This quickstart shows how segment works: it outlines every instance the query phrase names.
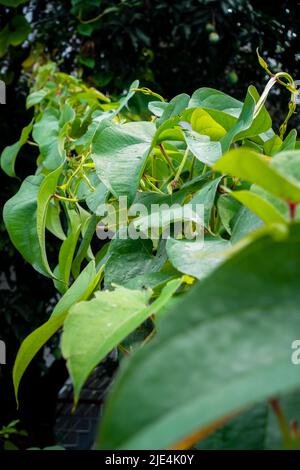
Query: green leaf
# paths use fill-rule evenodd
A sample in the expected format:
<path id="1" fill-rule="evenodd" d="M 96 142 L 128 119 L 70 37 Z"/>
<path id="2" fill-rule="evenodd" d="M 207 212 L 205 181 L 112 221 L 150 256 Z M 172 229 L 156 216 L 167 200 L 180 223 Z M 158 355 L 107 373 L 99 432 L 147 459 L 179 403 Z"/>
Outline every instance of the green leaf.
<path id="1" fill-rule="evenodd" d="M 153 247 L 151 240 L 145 240 L 140 238 L 135 240 L 129 238 L 125 240 L 117 238 L 111 241 L 108 252 L 108 258 L 105 269 L 105 285 L 109 286 L 113 283 L 123 285 L 131 279 L 143 274 L 158 271 L 166 260 L 162 257 L 155 257 L 152 255 Z"/>
<path id="2" fill-rule="evenodd" d="M 250 409 L 234 418 L 224 426 L 216 431 L 207 438 L 199 442 L 194 448 L 198 450 L 264 450 L 269 426 L 269 420 L 271 417 L 271 413 L 268 407 L 267 403 L 261 403 L 250 408 Z"/>
<path id="3" fill-rule="evenodd" d="M 120 125 L 113 125 L 104 129 L 99 136 L 97 140 L 95 137 L 93 148 L 93 158 L 98 176 L 115 197 L 123 196 L 127 196 L 129 205 L 133 202 L 142 174 L 143 170 L 151 145 L 155 130 L 154 124 L 149 122 L 133 122 Z"/>
<path id="4" fill-rule="evenodd" d="M 90 192 L 86 198 L 86 203 L 90 211 L 96 214 L 97 214 L 99 209 L 100 211 L 103 207 L 103 205 L 106 201 L 109 194 L 109 191 L 103 183 L 99 183 L 94 192 Z"/>
<path id="5" fill-rule="evenodd" d="M 151 290 L 136 291 L 117 286 L 114 291 L 106 291 L 96 292 L 95 298 L 88 302 L 82 302 L 71 308 L 69 315 L 65 322 L 62 338 L 62 351 L 67 363 L 74 388 L 74 396 L 75 404 L 78 400 L 81 388 L 90 373 L 99 362 L 115 347 L 152 314 L 159 310 L 172 296 L 181 283 L 181 279 L 169 282 L 160 295 L 150 306 L 146 306 L 151 296 Z"/>
<path id="6" fill-rule="evenodd" d="M 161 126 L 164 122 L 168 120 L 172 117 L 180 115 L 180 114 L 188 105 L 190 97 L 186 94 L 184 93 L 174 97 L 167 105 L 164 109 L 162 115 L 157 121 L 157 127 Z"/>
<path id="7" fill-rule="evenodd" d="M 31 27 L 24 16 L 20 15 L 18 15 L 14 17 L 9 26 L 10 30 L 9 39 L 9 43 L 14 46 L 18 46 L 26 40 L 28 36 L 31 31 Z"/>
<path id="8" fill-rule="evenodd" d="M 232 197 L 254 212 L 257 216 L 267 224 L 278 223 L 286 223 L 287 219 L 268 201 L 259 195 L 254 192 L 245 190 L 229 192 Z"/>
<path id="9" fill-rule="evenodd" d="M 264 402 L 254 406 L 234 418 L 224 426 L 216 431 L 207 438 L 198 443 L 195 448 L 201 450 L 276 450 L 283 448 L 283 437 L 279 426 L 277 417 L 268 403 Z M 300 412 L 299 389 L 278 398 L 279 405 L 288 423 L 299 422 L 300 416 Z M 299 440 L 291 438 L 291 448 L 295 449 L 299 448 Z"/>
<path id="10" fill-rule="evenodd" d="M 277 154 L 273 158 L 270 163 L 273 169 L 277 170 L 280 173 L 296 184 L 300 185 L 300 151 L 285 151 Z"/>
<path id="11" fill-rule="evenodd" d="M 92 57 L 88 57 L 80 55 L 79 58 L 79 62 L 89 68 L 93 69 L 95 66 L 96 62 L 94 58 Z"/>
<path id="12" fill-rule="evenodd" d="M 62 325 L 66 317 L 71 306 L 76 303 L 89 297 L 99 281 L 101 270 L 97 274 L 95 270 L 95 264 L 92 260 L 82 272 L 69 289 L 57 304 L 53 311 L 52 315 L 49 320 L 26 337 L 22 343 L 16 358 L 13 371 L 13 380 L 16 399 L 18 402 L 18 391 L 21 379 L 31 361 L 40 349 Z"/>
<path id="13" fill-rule="evenodd" d="M 189 103 L 189 108 L 205 108 L 219 110 L 234 117 L 238 117 L 241 111 L 243 104 L 239 101 L 220 91 L 210 88 L 203 87 L 195 91 L 192 96 Z"/>
<path id="14" fill-rule="evenodd" d="M 218 199 L 217 203 L 217 207 L 218 213 L 220 217 L 221 222 L 226 231 L 231 235 L 233 226 L 235 222 L 241 206 L 238 202 L 230 197 L 226 194 L 222 194 Z"/>
<path id="15" fill-rule="evenodd" d="M 264 146 L 264 153 L 267 155 L 272 156 L 278 152 L 280 151 L 282 144 L 283 143 L 280 137 L 275 134 L 273 137 L 265 142 L 263 148 Z"/>
<path id="16" fill-rule="evenodd" d="M 300 326 L 299 308 L 300 296 L 298 273 L 300 260 L 300 227 L 295 224 L 287 238 L 277 242 L 270 236 L 263 236 L 229 259 L 208 277 L 179 299 L 174 310 L 160 320 L 160 333 L 152 343 L 136 353 L 123 367 L 107 401 L 98 442 L 98 449 L 145 449 L 186 448 L 201 429 L 211 425 L 254 403 L 290 390 L 300 385 L 300 377 L 291 361 L 291 344 Z"/>
<path id="17" fill-rule="evenodd" d="M 244 104 L 240 114 L 236 123 L 221 140 L 222 149 L 223 153 L 228 151 L 232 142 L 250 137 L 256 136 L 265 132 L 271 128 L 272 122 L 270 117 L 264 106 L 262 108 L 256 117 L 254 115 L 256 103 L 259 101 L 259 95 L 254 86 L 250 86 L 248 89 Z"/>
<path id="18" fill-rule="evenodd" d="M 19 190 L 11 199 L 6 202 L 3 212 L 3 216 L 6 228 L 13 244 L 23 257 L 27 261 L 40 273 L 47 275 L 42 258 L 41 250 L 38 239 L 37 230 L 37 220 L 36 216 L 37 208 L 37 198 L 40 186 L 43 180 L 43 175 L 30 176 L 25 179 Z"/>
<path id="19" fill-rule="evenodd" d="M 60 218 L 60 207 L 58 202 L 51 202 L 48 206 L 48 208 L 46 218 L 46 229 L 48 230 L 55 236 L 59 239 L 63 241 L 67 238 L 63 230 L 62 225 Z"/>
<path id="20" fill-rule="evenodd" d="M 152 209 L 152 212 L 148 215 L 142 216 L 134 220 L 132 223 L 136 231 L 149 237 L 155 240 L 159 239 L 160 235 L 164 233 L 166 239 L 166 231 L 171 232 L 171 225 L 174 224 L 174 230 L 180 234 L 185 229 L 184 224 L 185 221 L 195 222 L 197 230 L 199 234 L 203 225 L 203 212 L 200 205 L 197 207 L 195 202 L 194 205 L 188 204 L 181 206 L 178 204 L 170 207 L 161 205 L 157 207 L 157 210 Z"/>
<path id="21" fill-rule="evenodd" d="M 210 114 L 203 109 L 199 108 L 194 111 L 192 115 L 191 120 L 192 129 L 200 134 L 209 136 L 212 140 L 216 141 L 221 139 L 226 133 L 226 130 L 212 118 Z"/>
<path id="22" fill-rule="evenodd" d="M 119 105 L 114 114 L 116 115 L 125 107 L 127 107 L 128 103 L 133 96 L 135 95 L 135 91 L 134 90 L 139 87 L 139 82 L 140 81 L 136 80 L 130 85 L 128 93 L 119 100 Z"/>
<path id="23" fill-rule="evenodd" d="M 250 210 L 243 206 L 240 210 L 232 230 L 231 242 L 234 244 L 242 238 L 252 232 L 262 227 L 263 223 L 261 219 L 260 219 Z"/>
<path id="24" fill-rule="evenodd" d="M 194 205 L 199 204 L 203 204 L 204 208 L 204 226 L 209 229 L 209 225 L 211 213 L 213 207 L 217 189 L 223 177 L 219 177 L 211 181 L 208 181 L 194 196 L 189 202 L 189 204 Z"/>
<path id="25" fill-rule="evenodd" d="M 158 117 L 161 117 L 165 109 L 168 105 L 168 103 L 167 102 L 157 101 L 152 101 L 148 103 L 148 108 L 151 113 Z"/>
<path id="26" fill-rule="evenodd" d="M 26 100 L 26 108 L 28 109 L 33 106 L 40 103 L 46 97 L 49 92 L 50 91 L 44 90 L 37 90 L 39 91 L 35 91 L 29 94 Z"/>
<path id="27" fill-rule="evenodd" d="M 284 140 L 281 147 L 280 151 L 294 150 L 295 148 L 297 136 L 297 132 L 296 129 L 292 129 Z"/>
<path id="28" fill-rule="evenodd" d="M 221 157 L 222 153 L 222 148 L 220 142 L 215 142 L 210 140 L 208 136 L 201 135 L 194 131 L 185 130 L 184 133 L 186 143 L 190 151 L 198 160 L 207 165 L 211 166 Z"/>
<path id="29" fill-rule="evenodd" d="M 214 170 L 233 175 L 260 186 L 276 196 L 288 201 L 300 202 L 300 184 L 293 180 L 281 174 L 277 169 L 272 167 L 273 163 L 269 163 L 268 159 L 262 155 L 252 151 L 247 148 L 239 148 L 230 151 L 223 156 L 221 158 L 214 166 Z"/>
<path id="30" fill-rule="evenodd" d="M 80 244 L 75 258 L 72 264 L 72 273 L 75 278 L 79 275 L 82 262 L 88 256 L 88 252 L 93 237 L 95 233 L 97 224 L 98 218 L 93 214 L 87 222 L 84 230 L 84 234 Z"/>
<path id="31" fill-rule="evenodd" d="M 231 245 L 229 241 L 218 237 L 206 237 L 204 241 L 194 241 L 178 240 L 170 238 L 167 242 L 166 248 L 169 259 L 176 269 L 181 272 L 200 279 L 204 278 L 214 270 L 217 266 L 223 262 Z"/>
<path id="32" fill-rule="evenodd" d="M 66 238 L 63 242 L 60 248 L 59 255 L 59 262 L 57 267 L 55 270 L 55 275 L 58 279 L 58 281 L 55 281 L 55 285 L 59 292 L 63 294 L 66 292 L 69 286 L 70 276 L 73 259 L 81 229 L 81 224 L 76 224 L 75 226 L 73 225 L 70 226 L 68 234 Z"/>
<path id="33" fill-rule="evenodd" d="M 53 171 L 59 167 L 63 163 L 65 156 L 65 151 L 63 147 L 64 141 L 64 134 L 63 129 L 60 129 L 60 124 L 59 120 L 60 116 L 57 109 L 50 108 L 43 112 L 41 119 L 33 126 L 33 132 L 32 134 L 35 141 L 39 146 L 43 164 L 48 171 Z"/>
<path id="34" fill-rule="evenodd" d="M 28 2 L 28 0 L 1 0 L 0 3 L 0 4 L 8 7 L 15 8 L 20 5 L 24 3 Z"/>
<path id="35" fill-rule="evenodd" d="M 8 176 L 15 177 L 15 164 L 16 158 L 21 148 L 27 141 L 32 129 L 32 121 L 29 125 L 23 128 L 19 141 L 12 145 L 6 147 L 3 151 L 1 155 L 1 167 Z"/>
<path id="36" fill-rule="evenodd" d="M 45 236 L 45 232 L 46 222 L 48 207 L 49 203 L 55 192 L 59 177 L 62 171 L 63 164 L 54 171 L 48 174 L 43 180 L 40 185 L 37 197 L 36 229 L 42 260 L 44 272 L 49 276 L 53 278 L 53 274 L 50 267 L 48 263 L 46 251 Z"/>

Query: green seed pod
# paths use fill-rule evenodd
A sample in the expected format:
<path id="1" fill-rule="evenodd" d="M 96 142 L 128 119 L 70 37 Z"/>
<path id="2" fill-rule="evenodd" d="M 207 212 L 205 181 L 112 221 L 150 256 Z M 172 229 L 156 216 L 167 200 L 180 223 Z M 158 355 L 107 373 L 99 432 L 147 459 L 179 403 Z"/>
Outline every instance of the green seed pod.
<path id="1" fill-rule="evenodd" d="M 220 36 L 215 32 L 211 32 L 209 35 L 209 41 L 211 44 L 215 44 L 219 42 L 220 38 Z"/>
<path id="2" fill-rule="evenodd" d="M 231 84 L 236 84 L 238 81 L 238 76 L 236 72 L 234 71 L 232 71 L 228 73 L 227 78 L 228 82 Z"/>
<path id="3" fill-rule="evenodd" d="M 208 33 L 216 31 L 215 30 L 215 28 L 213 24 L 211 23 L 207 23 L 205 27 L 205 28 Z"/>

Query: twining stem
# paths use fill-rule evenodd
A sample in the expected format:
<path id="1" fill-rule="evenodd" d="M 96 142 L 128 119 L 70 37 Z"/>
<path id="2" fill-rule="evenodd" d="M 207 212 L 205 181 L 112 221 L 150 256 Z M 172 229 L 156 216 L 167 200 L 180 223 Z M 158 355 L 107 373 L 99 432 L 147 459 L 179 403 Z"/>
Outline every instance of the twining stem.
<path id="1" fill-rule="evenodd" d="M 79 202 L 79 199 L 75 198 L 70 198 L 62 196 L 59 195 L 55 193 L 53 196 L 55 198 L 59 200 L 65 201 L 68 202 Z"/>
<path id="2" fill-rule="evenodd" d="M 165 100 L 162 96 L 146 87 L 142 87 L 140 88 L 131 88 L 130 91 L 138 92 L 142 92 L 143 94 L 155 97 L 159 99 L 160 101 L 165 102 Z"/>
<path id="3" fill-rule="evenodd" d="M 90 163 L 85 163 L 81 166 L 85 168 L 89 168 L 93 169 L 95 168 L 95 164 L 92 162 Z"/>
<path id="4" fill-rule="evenodd" d="M 184 155 L 180 164 L 177 170 L 173 181 L 172 184 L 175 187 L 177 184 L 186 162 L 188 156 L 189 150 L 188 146 L 185 151 Z"/>
<path id="5" fill-rule="evenodd" d="M 286 132 L 288 122 L 294 113 L 296 108 L 296 104 L 295 102 L 291 100 L 289 103 L 289 110 L 286 117 L 279 130 L 280 134 L 280 138 L 283 140 L 285 132 Z"/>
<path id="6" fill-rule="evenodd" d="M 172 161 L 168 155 L 162 143 L 160 143 L 159 146 L 160 149 L 162 154 L 166 160 L 171 169 L 175 176 L 176 173 L 176 170 L 172 162 Z"/>
<path id="7" fill-rule="evenodd" d="M 169 175 L 169 176 L 162 184 L 159 189 L 162 191 L 163 188 L 172 180 L 173 176 L 174 175 Z"/>
<path id="8" fill-rule="evenodd" d="M 291 98 L 289 104 L 289 110 L 287 115 L 284 121 L 280 127 L 280 138 L 283 139 L 287 126 L 289 120 L 295 111 L 296 107 L 296 97 L 299 93 L 295 86 L 293 78 L 289 74 L 285 72 L 281 72 L 274 74 L 264 67 L 271 76 L 264 90 L 255 107 L 253 115 L 253 119 L 257 117 L 263 106 L 272 87 L 277 83 L 285 87 L 291 94 Z M 281 77 L 287 80 L 286 82 L 281 79 Z"/>
<path id="9" fill-rule="evenodd" d="M 190 168 L 190 172 L 189 179 L 192 179 L 193 177 L 194 169 L 195 165 L 195 161 L 196 159 L 194 155 L 193 155 Z"/>
<path id="10" fill-rule="evenodd" d="M 283 442 L 285 446 L 289 445 L 291 441 L 291 437 L 289 425 L 278 400 L 278 399 L 273 398 L 275 399 L 270 399 L 270 404 L 274 413 L 276 416 L 281 433 L 283 438 Z"/>
<path id="11" fill-rule="evenodd" d="M 141 346 L 143 347 L 145 345 L 155 336 L 157 331 L 156 330 L 154 327 L 153 329 L 150 333 L 144 340 L 145 341 L 143 341 Z"/>
<path id="12" fill-rule="evenodd" d="M 153 190 L 154 191 L 160 194 L 164 194 L 161 190 L 154 185 L 148 176 L 145 175 L 145 179 L 148 184 Z"/>
<path id="13" fill-rule="evenodd" d="M 95 191 L 95 188 L 91 183 L 89 179 L 83 171 L 81 171 L 81 175 L 88 185 L 91 190 L 91 191 Z"/>
<path id="14" fill-rule="evenodd" d="M 100 19 L 110 11 L 109 9 L 106 9 L 98 15 L 97 16 L 87 20 L 82 19 L 82 10 L 81 8 L 77 17 L 81 24 L 90 24 L 96 22 Z"/>

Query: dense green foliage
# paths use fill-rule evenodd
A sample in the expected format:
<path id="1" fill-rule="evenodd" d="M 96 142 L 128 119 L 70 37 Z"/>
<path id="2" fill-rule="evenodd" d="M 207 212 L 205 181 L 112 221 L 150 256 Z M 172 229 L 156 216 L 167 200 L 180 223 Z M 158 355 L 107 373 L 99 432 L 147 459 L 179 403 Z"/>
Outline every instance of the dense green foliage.
<path id="1" fill-rule="evenodd" d="M 90 293 L 84 286 L 90 286 L 95 273 L 93 263 L 87 264 L 95 256 L 97 271 L 105 259 L 105 270 L 99 273 L 101 288 L 120 283 L 126 290 L 150 286 L 153 292 L 128 319 L 122 337 L 148 314 L 148 304 L 158 299 L 166 282 L 178 278 L 180 293 L 188 290 L 189 284 L 210 274 L 227 256 L 227 250 L 244 235 L 264 224 L 285 224 L 291 215 L 298 220 L 296 205 L 285 203 L 299 191 L 267 167 L 256 154 L 237 154 L 234 161 L 230 153 L 214 173 L 210 173 L 214 161 L 230 147 L 243 145 L 272 158 L 281 151 L 297 148 L 296 134 L 279 128 L 286 116 L 289 90 L 272 89 L 268 97 L 268 107 L 276 136 L 271 137 L 270 131 L 259 137 L 272 123 L 264 110 L 247 138 L 247 127 L 253 119 L 252 109 L 258 95 L 252 87 L 244 100 L 245 84 L 252 82 L 260 93 L 264 86 L 263 70 L 257 66 L 255 50 L 258 45 L 268 58 L 272 70 L 288 70 L 297 79 L 299 75 L 299 4 L 288 0 L 279 2 L 192 0 L 177 2 L 146 0 L 127 1 L 81 0 L 1 0 L 0 5 L 0 77 L 7 83 L 7 105 L 1 105 L 1 149 L 20 138 L 17 144 L 5 151 L 1 159 L 1 211 L 6 200 L 17 194 L 7 207 L 7 227 L 13 242 L 24 258 L 14 249 L 3 222 L 0 226 L 1 274 L 0 336 L 9 344 L 6 367 L 0 367 L 0 425 L 6 425 L 16 417 L 11 374 L 14 358 L 22 339 L 45 322 L 47 323 L 30 338 L 39 338 L 30 356 L 60 327 L 72 302 L 87 299 Z M 155 242 L 138 245 L 128 242 L 125 249 L 118 245 L 107 250 L 93 232 L 100 218 L 96 211 L 100 201 L 106 199 L 116 204 L 119 196 L 124 194 L 135 201 L 148 205 L 154 202 L 204 203 L 205 249 L 200 244 L 172 238 L 158 248 Z M 20 444 L 46 446 L 53 442 L 52 425 L 56 393 L 67 375 L 58 345 L 58 335 L 54 335 L 48 344 L 57 359 L 49 370 L 45 365 L 41 347 L 21 381 L 19 417 L 31 436 Z M 80 320 L 80 310 L 76 305 L 68 318 L 63 351 L 74 379 L 83 381 L 87 372 L 107 350 L 97 348 L 89 353 L 95 356 L 76 377 L 77 364 L 72 363 L 76 346 L 69 340 L 77 328 L 89 336 Z M 142 84 L 160 93 L 154 97 L 140 91 L 132 94 L 129 105 L 116 114 L 119 97 L 126 95 L 137 76 Z M 264 403 L 260 408 L 224 427 L 224 435 L 249 424 L 250 416 L 261 419 L 269 414 Z M 154 335 L 152 320 L 148 321 L 118 347 L 124 352 L 141 338 Z M 180 142 L 169 141 L 170 134 L 163 134 L 162 148 L 152 135 L 173 112 L 175 116 L 169 131 L 180 138 Z M 224 108 L 216 110 L 214 98 L 225 97 L 217 92 L 207 95 L 193 90 L 207 86 L 217 88 L 238 98 L 228 98 Z M 75 296 L 56 307 L 57 317 L 50 325 L 47 321 L 58 300 L 71 283 Z M 161 94 L 166 100 L 181 92 L 187 92 L 176 99 L 163 119 L 160 115 L 165 103 L 147 106 L 150 101 L 160 101 Z M 108 125 L 102 139 L 93 134 L 102 118 L 122 127 Z M 59 74 L 53 65 L 46 65 L 36 82 L 37 66 L 48 63 L 49 59 L 58 63 L 61 71 L 72 76 Z M 46 191 L 40 192 L 40 185 L 51 170 L 60 171 L 58 188 L 54 188 L 57 174 L 45 181 Z M 229 442 L 222 442 L 222 429 L 207 445 L 231 446 Z M 202 136 L 200 140 L 177 121 L 177 114 Z M 286 398 L 289 419 L 297 418 L 297 404 L 293 407 Z M 79 199 L 78 204 L 51 197 L 53 187 L 59 196 Z M 249 156 L 256 161 L 257 174 L 249 174 Z M 105 309 L 106 302 L 96 297 L 91 305 Z M 291 107 L 291 124 L 296 127 L 299 118 Z M 179 168 L 186 145 L 189 149 L 184 165 Z M 137 148 L 144 157 L 130 160 Z M 123 340 L 117 334 L 107 348 Z M 245 100 L 244 117 L 236 121 Z M 73 157 L 84 155 L 84 167 Z M 30 87 L 32 93 L 27 110 L 25 104 Z M 34 213 L 39 194 L 39 217 Z M 62 187 L 78 168 L 68 187 Z M 90 311 L 88 303 L 82 303 L 80 309 Z M 192 117 L 187 109 L 200 108 Z M 60 245 L 67 235 L 68 240 L 60 250 Z M 278 439 L 268 446 L 280 446 Z M 132 125 L 133 121 L 147 121 L 142 124 Z M 180 169 L 180 177 L 175 179 L 175 172 Z M 54 282 L 47 276 L 54 272 Z M 27 261 L 38 269 L 33 271 Z M 107 445 L 113 445 L 106 436 Z M 209 141 L 202 138 L 208 133 Z M 224 178 L 223 173 L 234 175 Z"/>
<path id="2" fill-rule="evenodd" d="M 296 106 L 297 91 L 291 76 L 284 72 L 273 74 L 259 55 L 260 62 L 271 78 L 261 94 L 250 84 L 243 102 L 212 88 L 199 88 L 192 95 L 180 94 L 169 101 L 134 81 L 120 101 L 115 101 L 75 77 L 59 72 L 53 63 L 38 67 L 26 108 L 34 108 L 34 119 L 23 129 L 18 142 L 4 149 L 1 156 L 1 169 L 14 178 L 16 160 L 24 145 L 38 148 L 37 170 L 23 181 L 17 193 L 5 204 L 3 216 L 11 240 L 23 257 L 40 273 L 52 279 L 60 297 L 49 319 L 25 339 L 16 358 L 13 377 L 17 400 L 20 382 L 28 366 L 41 347 L 62 327 L 61 347 L 74 387 L 75 405 L 80 398 L 80 391 L 91 371 L 114 348 L 118 348 L 120 356 L 132 354 L 130 361 L 123 359 L 120 373 L 109 398 L 98 442 L 100 448 L 188 448 L 250 405 L 272 397 L 274 411 L 280 409 L 276 396 L 300 386 L 297 371 L 291 360 L 292 345 L 299 325 L 297 291 L 299 255 L 299 205 L 300 199 L 299 153 L 296 130 L 287 131 L 288 122 Z M 272 86 L 284 87 L 291 95 L 287 115 L 277 132 L 265 104 Z M 147 95 L 150 100 L 141 120 L 130 104 L 134 93 Z M 298 433 L 283 428 L 283 446 L 298 447 Z M 55 258 L 49 256 L 47 238 L 54 237 L 60 246 Z M 173 230 L 166 239 L 164 230 L 170 221 L 171 206 L 176 203 Z M 184 220 L 189 231 L 175 231 L 175 222 Z M 108 205 L 119 217 L 115 218 L 102 209 Z M 205 209 L 199 219 L 198 203 Z M 103 233 L 116 234 L 111 240 Z M 244 448 L 253 444 L 245 439 Z M 268 446 L 279 446 L 277 439 Z M 152 208 L 150 215 L 142 210 Z"/>

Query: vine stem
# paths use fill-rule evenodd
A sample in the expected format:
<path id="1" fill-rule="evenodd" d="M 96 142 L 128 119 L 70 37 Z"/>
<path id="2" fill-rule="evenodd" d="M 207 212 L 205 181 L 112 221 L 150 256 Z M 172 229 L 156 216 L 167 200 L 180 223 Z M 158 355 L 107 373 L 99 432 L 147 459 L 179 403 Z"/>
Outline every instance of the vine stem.
<path id="1" fill-rule="evenodd" d="M 59 195 L 55 193 L 53 196 L 55 198 L 59 200 L 65 201 L 68 202 L 79 202 L 79 199 L 75 198 L 70 198 L 62 196 Z"/>
<path id="2" fill-rule="evenodd" d="M 159 146 L 160 149 L 162 154 L 166 160 L 171 169 L 175 176 L 176 173 L 176 170 L 173 164 L 164 147 L 162 143 L 160 143 Z"/>
<path id="3" fill-rule="evenodd" d="M 188 146 L 185 151 L 184 155 L 180 164 L 176 172 L 173 182 L 172 183 L 171 182 L 172 186 L 176 186 L 179 179 L 182 171 L 184 167 L 188 156 L 189 150 Z"/>

